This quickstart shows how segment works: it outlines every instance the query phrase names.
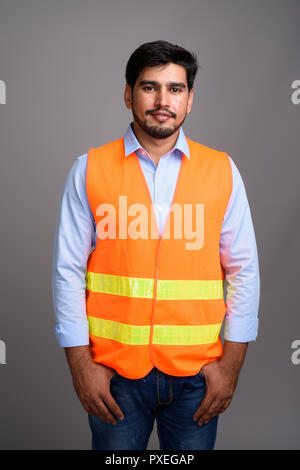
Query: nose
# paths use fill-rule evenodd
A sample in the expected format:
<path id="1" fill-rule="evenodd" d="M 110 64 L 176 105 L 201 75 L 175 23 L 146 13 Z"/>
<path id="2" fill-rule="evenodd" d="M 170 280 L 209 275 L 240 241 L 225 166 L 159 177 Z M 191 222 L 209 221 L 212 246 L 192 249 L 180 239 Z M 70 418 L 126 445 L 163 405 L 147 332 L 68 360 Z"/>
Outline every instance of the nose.
<path id="1" fill-rule="evenodd" d="M 169 105 L 168 101 L 167 90 L 166 90 L 162 88 L 158 90 L 156 94 L 155 105 L 157 107 L 168 107 Z"/>

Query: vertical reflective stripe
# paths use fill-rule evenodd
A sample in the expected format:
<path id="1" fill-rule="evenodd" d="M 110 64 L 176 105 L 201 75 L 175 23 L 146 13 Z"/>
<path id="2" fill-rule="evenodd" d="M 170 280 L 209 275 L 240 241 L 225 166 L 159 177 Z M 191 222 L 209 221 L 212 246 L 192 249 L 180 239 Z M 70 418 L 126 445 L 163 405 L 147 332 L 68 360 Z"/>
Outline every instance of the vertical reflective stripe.
<path id="1" fill-rule="evenodd" d="M 111 275 L 99 273 L 87 272 L 86 277 L 86 288 L 89 290 L 94 292 L 140 298 L 153 298 L 154 279 L 139 278 L 127 277 L 125 276 Z"/>
<path id="2" fill-rule="evenodd" d="M 149 344 L 150 326 L 145 326 L 131 325 L 109 320 L 102 319 L 94 317 L 88 316 L 89 328 L 89 333 L 92 335 L 107 339 L 115 340 L 121 343 L 133 345 L 145 345 Z"/>
<path id="3" fill-rule="evenodd" d="M 215 343 L 218 339 L 221 327 L 222 324 L 212 324 L 210 325 L 154 325 L 153 344 L 166 345 L 197 345 Z"/>
<path id="4" fill-rule="evenodd" d="M 157 299 L 160 300 L 184 300 L 211 299 L 211 300 L 223 298 L 224 282 L 223 280 L 158 280 Z"/>

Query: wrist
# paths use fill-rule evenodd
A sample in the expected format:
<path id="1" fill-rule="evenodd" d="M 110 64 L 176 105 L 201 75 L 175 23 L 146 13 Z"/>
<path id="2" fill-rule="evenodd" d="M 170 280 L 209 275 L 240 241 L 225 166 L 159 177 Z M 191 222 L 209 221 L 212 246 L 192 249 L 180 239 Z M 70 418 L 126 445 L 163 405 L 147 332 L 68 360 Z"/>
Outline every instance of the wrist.
<path id="1" fill-rule="evenodd" d="M 90 351 L 88 346 L 80 346 L 78 347 L 73 347 L 65 348 L 66 357 L 72 374 L 80 372 L 85 370 L 90 367 L 93 367 L 95 364 L 91 356 Z"/>
<path id="2" fill-rule="evenodd" d="M 219 359 L 219 363 L 222 369 L 237 373 L 238 375 L 244 362 L 248 345 L 248 343 L 233 342 L 229 341 L 224 341 L 223 355 Z"/>

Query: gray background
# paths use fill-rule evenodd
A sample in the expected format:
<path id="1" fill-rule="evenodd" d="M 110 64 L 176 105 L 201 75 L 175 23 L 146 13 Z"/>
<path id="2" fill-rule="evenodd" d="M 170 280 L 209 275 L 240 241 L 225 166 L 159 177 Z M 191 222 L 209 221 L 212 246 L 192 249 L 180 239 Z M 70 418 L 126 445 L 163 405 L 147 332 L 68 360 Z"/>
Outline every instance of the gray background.
<path id="1" fill-rule="evenodd" d="M 53 239 L 59 200 L 66 175 L 77 156 L 123 135 L 132 116 L 123 103 L 125 65 L 132 51 L 143 42 L 162 39 L 179 44 L 195 52 L 202 66 L 196 80 L 193 110 L 184 124 L 185 135 L 203 144 L 227 152 L 241 171 L 246 188 L 256 233 L 261 274 L 260 330 L 257 341 L 250 345 L 237 390 L 230 407 L 220 418 L 216 449 L 299 449 L 299 367 L 291 363 L 291 341 L 300 338 L 299 323 L 298 277 L 299 257 L 299 128 L 300 106 L 291 103 L 291 83 L 300 78 L 299 48 L 300 40 L 300 0 L 152 0 L 146 3 L 139 0 L 72 0 L 32 1 L 0 0 L 0 79 L 5 81 L 7 89 L 6 104 L 0 104 L 1 200 L 1 304 L 0 337 L 7 345 L 7 365 L 0 365 L 0 448 L 5 449 L 90 449 L 90 435 L 86 414 L 76 397 L 63 352 L 56 344 L 50 282 Z M 148 449 L 158 449 L 158 439 L 154 428 Z"/>

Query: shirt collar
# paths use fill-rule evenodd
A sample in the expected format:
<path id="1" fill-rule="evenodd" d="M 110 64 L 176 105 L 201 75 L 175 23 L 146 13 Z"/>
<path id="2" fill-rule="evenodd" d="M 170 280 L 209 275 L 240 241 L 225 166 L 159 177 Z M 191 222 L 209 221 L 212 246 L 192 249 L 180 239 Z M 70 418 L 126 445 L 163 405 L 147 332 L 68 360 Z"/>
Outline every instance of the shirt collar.
<path id="1" fill-rule="evenodd" d="M 124 139 L 125 152 L 125 156 L 128 156 L 134 152 L 141 148 L 145 150 L 138 141 L 133 131 L 132 127 L 132 123 L 130 123 L 125 134 Z M 188 144 L 182 127 L 180 129 L 177 140 L 173 149 L 171 150 L 173 151 L 176 149 L 186 155 L 189 160 L 190 156 L 190 153 Z"/>

